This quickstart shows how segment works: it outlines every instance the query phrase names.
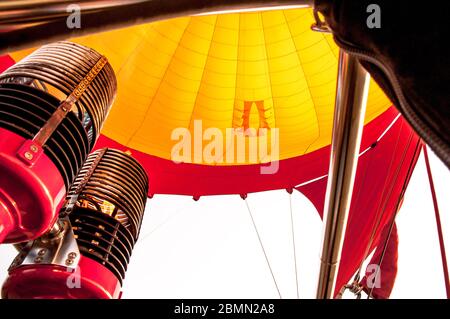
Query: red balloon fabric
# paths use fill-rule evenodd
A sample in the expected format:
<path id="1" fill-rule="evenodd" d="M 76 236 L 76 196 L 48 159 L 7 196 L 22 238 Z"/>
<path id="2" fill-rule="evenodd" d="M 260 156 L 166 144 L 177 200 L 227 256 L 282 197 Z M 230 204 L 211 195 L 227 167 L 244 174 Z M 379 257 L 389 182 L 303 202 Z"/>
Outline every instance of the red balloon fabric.
<path id="1" fill-rule="evenodd" d="M 354 189 L 342 255 L 337 283 L 337 292 L 349 281 L 364 260 L 380 242 L 381 233 L 386 224 L 390 223 L 396 213 L 400 201 L 419 156 L 421 147 L 421 141 L 402 117 L 399 117 L 382 138 L 373 138 L 371 143 L 367 138 L 369 126 L 388 117 L 392 120 L 396 118 L 397 111 L 391 109 L 368 125 L 365 131 L 365 142 L 373 145 L 367 150 L 362 145 L 356 176 Z M 296 188 L 307 196 L 315 206 L 321 215 L 323 211 L 327 179 L 326 177 L 317 181 Z M 388 265 L 385 267 L 394 267 L 394 265 Z"/>
<path id="2" fill-rule="evenodd" d="M 393 289 L 397 273 L 398 247 L 398 237 L 396 224 L 394 223 L 391 230 L 390 224 L 387 224 L 384 228 L 381 237 L 380 245 L 376 249 L 374 254 L 366 269 L 366 273 L 361 282 L 362 285 L 365 292 L 375 299 L 388 299 Z M 386 241 L 386 248 L 384 244 Z"/>

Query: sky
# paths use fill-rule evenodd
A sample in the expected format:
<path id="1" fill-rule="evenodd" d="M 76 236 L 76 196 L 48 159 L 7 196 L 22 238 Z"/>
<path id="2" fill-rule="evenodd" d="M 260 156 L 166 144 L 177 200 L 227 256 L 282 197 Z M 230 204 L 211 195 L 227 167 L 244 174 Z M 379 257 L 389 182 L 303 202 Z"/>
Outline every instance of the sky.
<path id="1" fill-rule="evenodd" d="M 291 196 L 284 190 L 250 194 L 247 200 L 249 209 L 239 196 L 218 196 L 202 197 L 197 203 L 187 196 L 157 195 L 148 201 L 140 237 L 135 247 L 124 282 L 122 298 L 280 298 L 314 298 L 317 284 L 322 233 L 322 223 L 316 210 L 309 200 L 297 191 Z M 445 288 L 433 206 L 423 155 L 421 155 L 405 195 L 404 203 L 397 218 L 399 241 L 398 275 L 391 298 L 445 298 Z M 450 201 L 448 194 L 450 171 L 429 151 L 430 158 L 444 231 L 446 247 L 450 247 Z M 0 283 L 7 277 L 7 268 L 17 253 L 11 245 L 0 245 Z M 349 292 L 343 298 L 355 298 Z M 252 216 L 256 227 L 256 232 L 252 220 Z"/>

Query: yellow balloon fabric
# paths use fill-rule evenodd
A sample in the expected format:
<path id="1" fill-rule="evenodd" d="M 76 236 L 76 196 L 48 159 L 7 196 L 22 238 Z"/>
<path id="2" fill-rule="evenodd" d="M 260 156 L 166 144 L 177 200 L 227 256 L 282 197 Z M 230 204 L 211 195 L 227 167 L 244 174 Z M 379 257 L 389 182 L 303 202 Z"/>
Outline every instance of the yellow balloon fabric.
<path id="1" fill-rule="evenodd" d="M 310 27 L 314 20 L 311 9 L 293 9 L 185 17 L 147 24 L 70 40 L 93 48 L 106 56 L 115 70 L 118 80 L 118 96 L 103 129 L 103 134 L 130 148 L 166 159 L 171 159 L 171 152 L 175 143 L 170 137 L 175 128 L 187 128 L 193 133 L 195 120 L 202 120 L 203 130 L 210 127 L 219 128 L 224 134 L 227 128 L 279 128 L 280 159 L 290 158 L 308 153 L 330 144 L 334 109 L 338 59 L 338 48 L 334 43 L 331 35 L 311 31 Z M 391 104 L 379 87 L 372 81 L 370 86 L 366 119 L 366 124 L 386 110 Z M 16 61 L 28 54 L 29 50 L 11 54 Z M 248 139 L 258 139 L 262 136 L 247 136 Z"/>

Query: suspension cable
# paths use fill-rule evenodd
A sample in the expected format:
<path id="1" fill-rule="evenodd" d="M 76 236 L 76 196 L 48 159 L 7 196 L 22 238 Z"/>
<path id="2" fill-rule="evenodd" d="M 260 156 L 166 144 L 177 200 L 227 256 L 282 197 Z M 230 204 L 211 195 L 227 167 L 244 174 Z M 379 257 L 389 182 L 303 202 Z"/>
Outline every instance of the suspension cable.
<path id="1" fill-rule="evenodd" d="M 446 255 L 445 245 L 443 237 L 442 224 L 441 225 L 440 213 L 437 200 L 430 164 L 427 149 L 427 145 L 423 144 L 424 155 L 426 166 L 430 187 L 431 195 L 432 195 L 433 203 L 435 214 L 438 235 L 440 247 L 441 256 L 444 275 L 445 284 L 447 299 L 450 299 L 450 283 L 448 267 Z"/>
<path id="2" fill-rule="evenodd" d="M 297 260 L 296 253 L 295 234 L 294 229 L 293 214 L 292 197 L 292 193 L 293 192 L 289 193 L 290 215 L 291 227 L 292 240 L 293 248 L 293 253 L 295 272 L 295 277 L 296 287 L 297 299 L 299 299 L 299 290 L 298 273 Z"/>
<path id="3" fill-rule="evenodd" d="M 282 299 L 282 297 L 276 280 L 271 266 L 262 241 L 252 214 L 250 207 L 246 198 L 244 198 L 245 203 L 252 222 L 253 226 L 258 238 L 259 243 L 265 257 L 267 265 L 269 269 L 274 283 L 278 293 L 280 299 Z"/>
<path id="4" fill-rule="evenodd" d="M 393 185 L 392 184 L 388 192 L 386 189 L 389 187 L 387 185 L 388 179 L 386 179 L 383 188 L 379 204 L 376 211 L 375 220 L 368 243 L 366 247 L 364 255 L 361 260 L 359 268 L 355 278 L 356 281 L 359 281 L 361 275 L 362 269 L 364 262 L 368 257 L 370 253 L 370 249 L 372 245 L 376 235 L 376 231 L 380 225 L 383 216 L 385 212 L 385 208 L 392 194 Z M 407 146 L 404 150 L 401 159 L 401 163 L 397 167 L 394 174 L 394 180 L 397 178 L 404 161 L 407 151 L 412 139 L 413 135 L 411 133 L 407 145 Z M 389 172 L 394 164 L 394 158 L 391 158 L 388 170 Z M 396 150 L 399 143 L 400 134 L 396 140 L 396 144 L 395 148 Z"/>
<path id="5" fill-rule="evenodd" d="M 374 279 L 375 277 L 375 280 L 378 276 L 379 271 L 384 259 L 392 232 L 394 227 L 395 221 L 400 209 L 404 196 L 415 166 L 416 159 L 420 153 L 422 143 L 419 139 L 414 150 L 414 154 L 412 159 L 409 165 L 404 183 L 403 183 L 401 192 L 396 204 L 395 211 L 390 222 L 389 227 L 388 233 L 383 244 L 383 249 L 379 260 L 377 266 Z M 367 296 L 367 300 L 372 297 L 375 286 L 372 286 Z"/>

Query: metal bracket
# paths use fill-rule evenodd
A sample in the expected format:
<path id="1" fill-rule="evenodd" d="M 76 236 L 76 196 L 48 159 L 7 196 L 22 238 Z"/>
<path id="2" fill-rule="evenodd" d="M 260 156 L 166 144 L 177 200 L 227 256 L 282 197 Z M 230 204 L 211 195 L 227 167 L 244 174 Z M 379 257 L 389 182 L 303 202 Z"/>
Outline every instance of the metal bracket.
<path id="1" fill-rule="evenodd" d="M 312 23 L 311 30 L 314 31 L 324 33 L 332 33 L 332 31 L 328 24 L 320 19 L 319 12 L 315 9 L 313 13 L 316 22 L 313 25 Z"/>
<path id="2" fill-rule="evenodd" d="M 327 24 L 320 24 L 314 23 L 313 25 L 312 23 L 311 30 L 317 32 L 318 32 L 331 34 L 332 32 L 330 28 Z"/>
<path id="3" fill-rule="evenodd" d="M 92 82 L 101 71 L 108 61 L 106 57 L 102 56 L 87 74 L 75 88 L 69 96 L 62 102 L 60 104 L 56 110 L 33 138 L 32 140 L 27 140 L 20 148 L 17 153 L 17 157 L 23 161 L 27 165 L 32 166 L 38 159 L 43 152 L 42 146 L 45 144 L 77 102 Z"/>
<path id="4" fill-rule="evenodd" d="M 77 268 L 80 258 L 80 252 L 72 228 L 69 218 L 61 218 L 49 232 L 36 240 L 28 243 L 25 246 L 21 247 L 21 252 L 12 263 L 9 269 L 10 270 L 14 269 L 20 266 L 29 265 L 45 264 L 46 265 L 58 265 L 73 270 Z"/>
<path id="5" fill-rule="evenodd" d="M 63 218 L 67 216 L 72 212 L 74 207 L 78 200 L 80 194 L 88 182 L 98 165 L 100 161 L 106 152 L 108 148 L 104 148 L 99 151 L 91 165 L 90 164 L 88 171 L 84 175 L 81 181 L 74 191 L 70 190 L 65 203 L 61 211 L 59 217 Z"/>
<path id="6" fill-rule="evenodd" d="M 16 154 L 17 157 L 28 166 L 33 166 L 33 165 L 39 158 L 43 153 L 43 148 L 32 140 L 26 140 L 18 150 Z"/>
<path id="7" fill-rule="evenodd" d="M 348 290 L 356 296 L 356 299 L 361 299 L 362 293 L 364 288 L 359 282 L 355 280 L 351 284 L 345 285 L 340 293 L 341 297 L 345 290 Z"/>

